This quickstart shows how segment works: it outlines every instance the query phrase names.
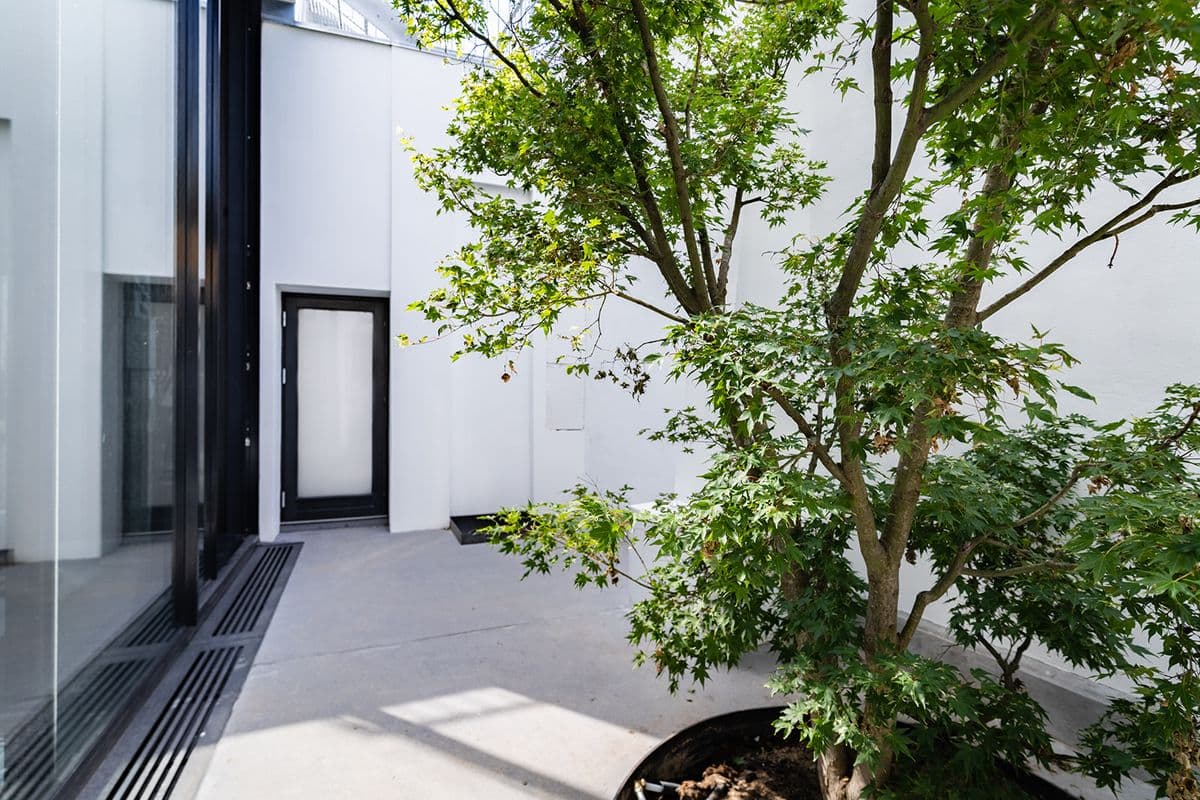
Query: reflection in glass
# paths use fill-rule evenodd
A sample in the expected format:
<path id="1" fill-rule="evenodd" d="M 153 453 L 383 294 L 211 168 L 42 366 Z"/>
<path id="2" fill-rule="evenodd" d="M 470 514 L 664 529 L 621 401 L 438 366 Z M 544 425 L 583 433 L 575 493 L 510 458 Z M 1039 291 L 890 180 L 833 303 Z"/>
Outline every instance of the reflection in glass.
<path id="1" fill-rule="evenodd" d="M 54 2 L 0 0 L 0 799 L 45 797 L 81 759 L 147 675 L 175 632 L 169 600 L 174 490 L 174 375 L 175 4 L 158 0 L 65 0 Z"/>

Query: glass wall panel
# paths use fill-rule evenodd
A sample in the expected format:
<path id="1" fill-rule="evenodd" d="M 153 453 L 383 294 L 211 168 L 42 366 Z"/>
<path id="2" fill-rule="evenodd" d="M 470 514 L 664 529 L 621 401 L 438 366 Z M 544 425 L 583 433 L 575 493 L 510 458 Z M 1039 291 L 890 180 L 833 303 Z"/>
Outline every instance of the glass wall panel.
<path id="1" fill-rule="evenodd" d="M 175 74 L 176 4 L 167 0 L 0 0 L 0 798 L 41 797 L 73 769 L 149 673 L 175 633 L 170 600 L 175 462 Z"/>

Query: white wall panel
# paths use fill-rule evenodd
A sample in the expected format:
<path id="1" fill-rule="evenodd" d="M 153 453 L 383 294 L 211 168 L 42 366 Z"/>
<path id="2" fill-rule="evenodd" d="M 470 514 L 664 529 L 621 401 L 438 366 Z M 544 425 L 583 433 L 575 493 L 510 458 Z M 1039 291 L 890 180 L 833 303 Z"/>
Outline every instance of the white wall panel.
<path id="1" fill-rule="evenodd" d="M 391 100 L 390 47 L 307 30 L 265 23 L 263 27 L 262 87 L 260 373 L 260 532 L 269 541 L 278 533 L 281 462 L 281 293 L 288 291 L 334 294 L 384 294 L 390 287 Z"/>

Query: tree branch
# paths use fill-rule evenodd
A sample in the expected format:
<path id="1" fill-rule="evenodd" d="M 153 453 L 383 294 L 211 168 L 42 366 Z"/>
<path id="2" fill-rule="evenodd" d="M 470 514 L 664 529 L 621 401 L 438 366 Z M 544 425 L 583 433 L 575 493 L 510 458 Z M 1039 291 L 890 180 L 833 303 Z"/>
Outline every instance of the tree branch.
<path id="1" fill-rule="evenodd" d="M 1020 576 L 1045 570 L 1062 571 L 1073 569 L 1077 566 L 1070 562 L 1054 560 L 1046 560 L 1003 569 L 981 570 L 966 568 L 961 571 L 960 576 L 991 579 Z"/>
<path id="2" fill-rule="evenodd" d="M 712 308 L 711 296 L 712 288 L 708 286 L 698 247 L 689 185 L 680 147 L 680 132 L 663 83 L 649 20 L 642 0 L 631 0 L 631 5 L 635 16 L 645 58 L 648 75 L 664 126 L 664 136 L 671 166 L 674 188 L 678 199 L 680 222 L 691 271 L 693 292 L 703 311 Z"/>
<path id="3" fill-rule="evenodd" d="M 902 187 L 920 140 L 929 127 L 945 119 L 979 91 L 985 83 L 1007 65 L 1015 50 L 1028 44 L 1051 25 L 1060 13 L 1059 2 L 1047 3 L 1031 17 L 1023 30 L 1000 46 L 968 76 L 931 107 L 924 107 L 936 38 L 935 24 L 926 0 L 916 0 L 911 7 L 918 27 L 919 43 L 905 122 L 886 176 L 869 194 L 859 218 L 839 282 L 826 307 L 833 328 L 848 315 L 888 208 Z"/>
<path id="4" fill-rule="evenodd" d="M 1092 462 L 1081 462 L 1075 466 L 1062 486 L 1048 499 L 1036 509 L 1011 523 L 1011 528 L 1021 528 L 1042 517 L 1055 508 L 1062 499 L 1066 497 L 1078 482 L 1086 470 L 1097 465 Z"/>
<path id="5" fill-rule="evenodd" d="M 946 93 L 943 98 L 924 110 L 923 119 L 926 128 L 946 118 L 982 88 L 984 84 L 1004 68 L 1015 51 L 1031 42 L 1054 23 L 1062 11 L 1062 3 L 1050 2 L 1045 4 L 1030 17 L 1023 31 L 1004 42 L 982 63 L 969 75 Z"/>
<path id="6" fill-rule="evenodd" d="M 1152 206 L 1140 216 L 1121 225 L 1110 232 L 1110 236 L 1117 236 L 1139 225 L 1160 213 L 1167 211 L 1180 210 L 1200 205 L 1200 197 L 1189 200 L 1175 203 L 1157 204 Z"/>
<path id="7" fill-rule="evenodd" d="M 1200 402 L 1193 406 L 1190 414 L 1178 430 L 1174 433 L 1161 440 L 1156 446 L 1160 449 L 1168 449 L 1185 436 L 1188 432 L 1200 419 Z"/>
<path id="8" fill-rule="evenodd" d="M 703 50 L 703 40 L 697 37 L 692 76 L 687 98 L 684 107 L 685 129 L 685 135 L 687 139 L 691 140 L 692 128 L 691 122 L 692 118 L 691 110 L 696 88 L 698 84 L 699 80 Z"/>
<path id="9" fill-rule="evenodd" d="M 870 191 L 856 222 L 837 285 L 825 305 L 827 325 L 832 335 L 830 345 L 832 361 L 835 367 L 846 367 L 851 355 L 841 335 L 842 325 L 849 315 L 889 207 L 903 185 L 924 129 L 922 119 L 936 33 L 927 0 L 915 0 L 912 9 L 918 25 L 919 43 L 905 121 L 885 175 Z M 868 576 L 888 568 L 891 559 L 878 535 L 878 527 L 862 468 L 856 455 L 861 437 L 861 426 L 854 411 L 854 380 L 844 373 L 835 383 L 833 415 L 843 459 L 842 464 L 861 553 L 866 563 Z M 876 87 L 877 96 L 890 93 L 890 67 L 885 78 L 881 70 L 873 72 L 873 80 L 886 80 L 888 87 Z M 891 114 L 881 130 L 877 118 L 875 135 L 877 143 L 885 134 L 890 142 Z"/>
<path id="10" fill-rule="evenodd" d="M 1067 562 L 1048 560 L 1001 570 L 971 570 L 966 567 L 974 551 L 983 544 L 1003 544 L 988 535 L 981 535 L 963 544 L 943 574 L 931 589 L 918 592 L 899 638 L 901 648 L 910 643 L 922 616 L 928 605 L 944 596 L 960 577 L 1000 578 L 1024 574 L 1042 569 L 1069 569 L 1075 566 Z M 1043 516 L 1055 507 L 1072 489 L 1086 470 L 1096 464 L 1089 462 L 1082 462 L 1075 466 L 1062 487 L 1044 503 L 1032 512 L 1011 523 L 1010 528 L 1019 528 Z"/>
<path id="11" fill-rule="evenodd" d="M 687 324 L 689 320 L 687 318 L 674 314 L 643 300 L 619 290 L 613 290 L 611 294 L 626 301 L 642 307 L 679 324 Z"/>
<path id="12" fill-rule="evenodd" d="M 772 398 L 792 421 L 796 424 L 797 428 L 806 438 L 810 450 L 831 475 L 846 487 L 847 483 L 844 473 L 820 439 L 818 432 L 811 426 L 800 411 L 787 398 L 779 389 L 763 384 L 762 387 L 766 394 Z"/>
<path id="13" fill-rule="evenodd" d="M 592 29 L 581 0 L 572 0 L 571 13 L 567 16 L 568 24 L 579 38 L 592 66 L 593 73 L 613 117 L 613 123 L 634 175 L 638 200 L 646 214 L 656 245 L 650 249 L 659 255 L 655 263 L 682 308 L 689 313 L 698 313 L 703 310 L 678 267 L 658 204 L 650 181 L 644 153 L 645 133 L 632 122 L 612 88 L 612 81 L 605 66 Z M 565 8 L 558 4 L 559 9 L 565 13 Z"/>
<path id="14" fill-rule="evenodd" d="M 950 590 L 961 575 L 975 549 L 991 540 L 990 536 L 982 535 L 962 544 L 943 575 L 930 589 L 919 592 L 914 599 L 912 607 L 898 637 L 898 646 L 901 650 L 906 649 L 911 642 L 923 615 L 929 605 L 943 596 Z"/>
<path id="15" fill-rule="evenodd" d="M 991 263 L 996 241 L 985 232 L 1002 221 L 1003 214 L 1002 195 L 1010 189 L 1013 181 L 1012 159 L 1016 152 L 1018 126 L 1004 123 L 1002 114 L 1000 126 L 1006 156 L 988 168 L 980 194 L 982 201 L 965 253 L 966 270 L 958 279 L 950 297 L 943 323 L 947 329 L 963 329 L 973 327 L 983 282 L 981 276 Z M 896 469 L 883 538 L 884 547 L 897 563 L 909 539 L 931 446 L 927 422 L 933 407 L 932 402 L 923 402 L 916 409 L 906 434 L 909 447 L 900 457 Z"/>
<path id="16" fill-rule="evenodd" d="M 705 225 L 701 225 L 698 230 L 699 241 L 706 282 L 706 288 L 709 299 L 714 308 L 721 304 L 717 299 L 718 281 L 707 228 Z"/>
<path id="17" fill-rule="evenodd" d="M 525 88 L 536 97 L 541 98 L 545 95 L 529 81 L 518 66 L 484 33 L 475 28 L 456 6 L 452 0 L 439 0 L 440 3 L 444 3 L 444 10 L 448 12 L 452 20 L 457 22 L 470 36 L 481 43 L 500 61 L 505 65 Z"/>
<path id="18" fill-rule="evenodd" d="M 871 175 L 871 184 L 873 188 L 882 184 L 891 165 L 892 135 L 892 119 L 894 96 L 891 77 L 892 59 L 892 42 L 894 23 L 892 0 L 878 0 L 876 10 L 877 18 L 871 55 L 873 79 L 875 124 L 874 139 L 874 153 Z"/>
<path id="19" fill-rule="evenodd" d="M 741 209 L 752 202 L 757 202 L 761 198 L 743 199 L 744 193 L 743 189 L 739 187 L 735 192 L 729 223 L 726 227 L 720 252 L 715 303 L 719 305 L 724 305 L 727 299 L 728 279 L 730 273 L 734 239 L 736 235 L 740 221 Z"/>
<path id="20" fill-rule="evenodd" d="M 934 22 L 928 11 L 927 0 L 917 0 L 914 13 L 918 21 L 919 46 L 905 122 L 885 176 L 871 190 L 855 225 L 854 232 L 838 284 L 826 305 L 830 328 L 835 331 L 849 313 L 869 261 L 887 210 L 903 185 L 921 137 L 926 127 L 923 121 L 925 97 L 935 41 Z M 890 114 L 886 124 L 887 134 L 890 142 Z M 878 128 L 875 133 L 876 142 L 882 137 Z M 886 79 L 890 87 L 890 69 Z"/>
<path id="21" fill-rule="evenodd" d="M 1065 250 L 1045 267 L 1005 294 L 977 314 L 977 321 L 982 322 L 1032 290 L 1088 248 L 1097 243 L 1116 236 L 1166 210 L 1175 210 L 1200 204 L 1200 198 L 1183 204 L 1168 204 L 1152 207 L 1131 222 L 1130 217 L 1149 206 L 1155 198 L 1168 188 L 1187 182 L 1197 177 L 1200 173 L 1181 173 L 1172 171 L 1147 192 L 1144 196 L 1112 217 L 1095 230 L 1077 241 Z"/>
<path id="22" fill-rule="evenodd" d="M 623 203 L 616 203 L 615 207 L 620 215 L 627 221 L 638 237 L 645 245 L 651 255 L 650 260 L 657 262 L 661 255 L 658 251 L 658 245 L 649 232 L 637 217 L 633 210 Z"/>

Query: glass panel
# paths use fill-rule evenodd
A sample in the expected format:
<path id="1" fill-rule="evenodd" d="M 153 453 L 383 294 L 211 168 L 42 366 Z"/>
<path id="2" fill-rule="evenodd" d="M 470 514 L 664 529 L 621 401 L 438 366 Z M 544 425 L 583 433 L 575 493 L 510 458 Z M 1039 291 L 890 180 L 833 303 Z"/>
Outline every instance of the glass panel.
<path id="1" fill-rule="evenodd" d="M 54 3 L 22 4 L 0 2 L 0 393 L 0 566 L 0 744 L 5 766 L 3 786 L 11 785 L 13 733 L 38 712 L 53 694 L 55 667 L 54 615 L 56 579 L 54 509 L 56 234 L 54 222 L 57 185 L 56 107 L 57 79 L 55 40 L 58 22 Z"/>
<path id="2" fill-rule="evenodd" d="M 300 497 L 348 496 L 370 494 L 372 486 L 373 315 L 368 312 L 304 308 L 299 310 L 297 324 L 297 489 Z"/>
<path id="3" fill-rule="evenodd" d="M 174 366 L 175 4 L 156 0 L 28 2 L 0 0 L 0 797 L 47 797 L 99 738 L 167 647 L 173 630 L 169 601 L 174 489 Z"/>

